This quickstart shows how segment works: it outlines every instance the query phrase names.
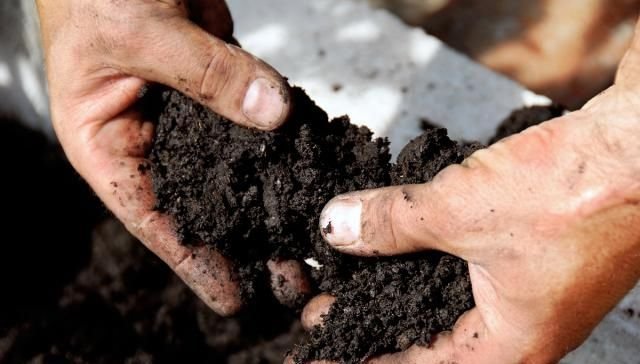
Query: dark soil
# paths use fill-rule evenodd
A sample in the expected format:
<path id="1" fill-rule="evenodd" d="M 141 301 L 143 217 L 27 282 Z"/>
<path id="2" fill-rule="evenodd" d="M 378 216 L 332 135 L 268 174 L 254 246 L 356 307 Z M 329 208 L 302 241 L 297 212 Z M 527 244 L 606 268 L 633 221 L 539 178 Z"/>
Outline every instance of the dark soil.
<path id="1" fill-rule="evenodd" d="M 222 318 L 211 311 L 158 259 L 127 233 L 119 223 L 109 219 L 95 230 L 90 262 L 65 288 L 55 304 L 34 316 L 32 321 L 13 327 L 4 338 L 11 346 L 1 357 L 8 363 L 220 363 L 247 364 L 281 363 L 284 354 L 302 331 L 293 313 L 285 311 L 283 307 L 269 306 L 264 308 L 271 315 L 262 315 L 255 311 L 246 313 L 233 319 Z"/>
<path id="2" fill-rule="evenodd" d="M 437 128 L 441 128 L 438 125 L 429 119 L 425 117 L 423 117 L 419 119 L 420 129 L 423 131 L 427 131 L 431 129 Z"/>
<path id="3" fill-rule="evenodd" d="M 383 186 L 390 184 L 388 142 L 379 138 L 372 142 L 370 130 L 351 125 L 346 117 L 328 123 L 327 115 L 299 90 L 294 90 L 295 107 L 291 119 L 282 129 L 270 133 L 251 130 L 231 123 L 176 92 L 165 92 L 163 102 L 165 106 L 159 118 L 156 137 L 151 156 L 154 186 L 158 201 L 158 209 L 173 215 L 184 243 L 204 242 L 212 245 L 236 261 L 248 285 L 244 290 L 250 300 L 254 294 L 257 281 L 266 281 L 266 260 L 270 258 L 301 259 L 315 257 L 324 262 L 326 257 L 318 257 L 317 249 L 331 257 L 336 255 L 326 250 L 318 229 L 318 217 L 323 206 L 330 198 L 342 192 Z"/>
<path id="4" fill-rule="evenodd" d="M 448 139 L 445 129 L 431 129 L 408 145 L 399 155 L 397 164 L 391 164 L 387 140 L 371 138 L 369 129 L 353 126 L 345 116 L 331 121 L 300 89 L 293 89 L 294 109 L 289 121 L 277 132 L 261 132 L 236 126 L 176 92 L 164 92 L 156 139 L 151 154 L 154 187 L 158 198 L 158 209 L 174 216 L 180 233 L 186 243 L 204 242 L 214 246 L 236 262 L 244 281 L 247 300 L 255 299 L 267 280 L 265 262 L 271 258 L 300 259 L 313 258 L 324 266 L 310 273 L 319 290 L 331 292 L 337 298 L 324 327 L 313 331 L 309 341 L 297 348 L 297 358 L 301 361 L 312 359 L 331 359 L 353 364 L 371 355 L 401 350 L 414 343 L 428 345 L 434 333 L 450 329 L 460 315 L 473 306 L 473 302 L 466 264 L 457 258 L 435 252 L 396 258 L 361 259 L 338 254 L 327 246 L 321 238 L 318 225 L 320 211 L 329 199 L 344 192 L 397 184 L 426 182 L 447 165 L 460 162 L 480 145 L 463 146 Z"/>
<path id="5" fill-rule="evenodd" d="M 0 165 L 2 169 L 0 181 L 0 192 L 3 212 L 0 224 L 2 231 L 0 249 L 0 286 L 4 292 L 0 301 L 0 327 L 4 327 L 30 315 L 30 309 L 46 302 L 54 301 L 64 286 L 87 261 L 90 251 L 86 242 L 90 239 L 92 227 L 102 210 L 90 190 L 64 159 L 61 149 L 50 142 L 41 134 L 26 128 L 10 118 L 0 116 Z"/>
<path id="6" fill-rule="evenodd" d="M 161 262 L 132 237 L 114 220 L 108 220 L 98 226 L 94 234 L 90 261 L 66 286 L 55 302 L 31 313 L 30 320 L 19 323 L 3 332 L 0 341 L 0 362 L 6 363 L 211 363 L 250 364 L 281 363 L 286 352 L 302 334 L 302 330 L 294 314 L 281 307 L 270 305 L 262 308 L 269 316 L 254 310 L 232 319 L 222 318 L 211 311 Z"/>
<path id="7" fill-rule="evenodd" d="M 564 107 L 557 104 L 553 104 L 549 106 L 538 106 L 526 107 L 513 111 L 499 126 L 495 135 L 490 142 L 491 144 L 511 135 L 518 133 L 532 126 L 539 124 L 543 122 L 563 115 L 568 110 Z"/>

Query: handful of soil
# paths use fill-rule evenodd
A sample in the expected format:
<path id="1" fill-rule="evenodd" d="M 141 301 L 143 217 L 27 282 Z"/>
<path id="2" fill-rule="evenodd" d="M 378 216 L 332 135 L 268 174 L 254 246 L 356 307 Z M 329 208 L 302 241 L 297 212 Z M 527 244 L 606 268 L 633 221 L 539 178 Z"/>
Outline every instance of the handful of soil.
<path id="1" fill-rule="evenodd" d="M 357 258 L 336 253 L 323 241 L 318 227 L 320 211 L 332 197 L 346 192 L 398 184 L 427 182 L 447 165 L 460 162 L 481 145 L 461 145 L 449 139 L 444 129 L 430 129 L 407 145 L 398 157 L 398 164 L 391 164 L 387 139 L 373 139 L 368 128 L 352 125 L 346 116 L 328 121 L 327 114 L 315 105 L 302 90 L 295 88 L 292 93 L 294 108 L 288 122 L 279 131 L 267 132 L 247 129 L 234 124 L 175 91 L 164 91 L 156 101 L 160 106 L 156 136 L 150 157 L 158 210 L 173 216 L 184 244 L 203 243 L 212 245 L 236 263 L 246 302 L 267 299 L 270 285 L 266 262 L 270 258 L 303 260 L 314 259 L 322 268 L 308 270 L 316 289 L 331 293 L 337 300 L 326 317 L 324 326 L 313 330 L 306 341 L 295 349 L 298 363 L 319 358 L 355 364 L 370 356 L 407 349 L 411 344 L 428 345 L 434 334 L 451 328 L 459 316 L 474 306 L 466 262 L 438 251 L 390 258 Z"/>
<path id="2" fill-rule="evenodd" d="M 190 363 L 281 364 L 284 354 L 303 334 L 294 312 L 273 303 L 261 301 L 260 305 L 234 318 L 222 318 L 210 311 L 165 265 L 138 242 L 117 222 L 109 220 L 96 226 L 96 220 L 104 214 L 104 208 L 66 162 L 60 149 L 50 144 L 42 136 L 0 116 L 1 159 L 9 177 L 0 182 L 10 214 L 5 218 L 2 275 L 6 293 L 0 303 L 0 363 L 163 363 L 186 362 Z M 308 356 L 340 357 L 353 348 L 352 359 L 368 350 L 375 351 L 394 341 L 404 344 L 412 337 L 418 337 L 414 331 L 407 330 L 408 335 L 393 335 L 407 326 L 407 311 L 402 307 L 385 306 L 376 312 L 378 302 L 393 302 L 386 294 L 396 292 L 396 277 L 406 279 L 407 270 L 412 274 L 428 265 L 413 266 L 414 259 L 400 260 L 404 270 L 382 258 L 377 261 L 382 267 L 368 265 L 370 270 L 359 271 L 355 268 L 344 268 L 344 273 L 355 272 L 354 282 L 342 274 L 336 282 L 342 308 L 333 310 L 329 324 L 339 328 L 335 341 L 322 330 L 314 332 L 310 343 L 300 348 L 299 357 Z M 499 130 L 510 133 L 555 115 L 557 108 L 551 107 L 546 111 L 539 108 L 524 109 L 514 113 Z M 376 347 L 368 347 L 358 327 L 366 331 L 381 326 L 389 335 L 389 341 L 376 342 Z M 361 295 L 364 300 L 352 325 L 347 312 Z M 459 274 L 444 270 L 450 263 L 442 255 L 434 275 Z M 421 306 L 420 299 L 430 299 L 431 291 L 424 291 L 404 304 Z M 366 286 L 359 286 L 359 276 L 381 273 L 381 278 L 368 280 Z M 432 139 L 426 136 L 427 141 L 415 141 L 411 150 L 420 151 L 418 146 Z M 424 278 L 420 273 L 407 283 L 408 287 Z M 380 339 L 383 335 L 376 332 L 369 342 Z M 380 325 L 362 319 L 372 320 L 385 319 Z M 34 219 L 42 228 L 33 230 Z M 419 321 L 414 324 L 420 328 L 425 323 Z M 64 241 L 63 246 L 51 242 Z M 369 297 L 372 289 L 376 297 Z"/>

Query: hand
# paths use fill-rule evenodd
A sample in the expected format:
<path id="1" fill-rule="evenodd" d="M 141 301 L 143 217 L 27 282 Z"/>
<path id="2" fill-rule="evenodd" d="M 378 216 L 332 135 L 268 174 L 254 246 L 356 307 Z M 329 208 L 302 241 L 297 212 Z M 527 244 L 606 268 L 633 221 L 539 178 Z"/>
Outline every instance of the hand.
<path id="1" fill-rule="evenodd" d="M 143 118 L 136 106 L 139 92 L 147 81 L 161 83 L 177 89 L 230 119 L 247 126 L 266 130 L 276 128 L 285 120 L 289 109 L 287 84 L 275 70 L 241 49 L 222 41 L 232 36 L 232 20 L 224 1 L 208 0 L 104 0 L 68 0 L 52 1 L 38 0 L 38 4 L 47 66 L 53 124 L 59 139 L 71 163 L 104 202 L 135 236 L 161 258 L 212 308 L 222 314 L 231 314 L 240 308 L 239 290 L 228 261 L 216 252 L 204 246 L 197 247 L 183 246 L 178 242 L 168 217 L 153 211 L 154 197 L 149 174 L 142 167 L 154 134 L 153 124 Z M 291 264 L 273 264 L 269 266 L 276 270 L 291 271 Z M 189 14 L 198 15 L 190 21 Z"/>
<path id="2" fill-rule="evenodd" d="M 640 148 L 636 137 L 640 131 L 639 59 L 636 47 L 630 51 L 621 67 L 616 85 L 593 100 L 581 110 L 527 130 L 474 154 L 460 165 L 449 166 L 428 184 L 392 187 L 342 195 L 330 201 L 321 215 L 321 227 L 331 223 L 332 232 L 324 238 L 340 252 L 366 256 L 377 254 L 390 255 L 433 249 L 445 251 L 468 261 L 476 307 L 461 317 L 451 332 L 440 334 L 430 348 L 415 346 L 404 352 L 373 358 L 370 363 L 554 363 L 586 339 L 591 330 L 637 281 L 640 276 L 640 158 Z M 331 297 L 321 296 L 311 301 L 303 313 L 303 324 L 308 328 L 320 324 L 332 301 Z"/>

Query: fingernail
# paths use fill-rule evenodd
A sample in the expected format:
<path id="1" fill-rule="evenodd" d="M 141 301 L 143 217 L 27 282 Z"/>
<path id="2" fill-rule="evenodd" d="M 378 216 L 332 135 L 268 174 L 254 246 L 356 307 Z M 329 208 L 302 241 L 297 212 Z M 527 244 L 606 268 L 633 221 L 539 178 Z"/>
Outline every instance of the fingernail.
<path id="1" fill-rule="evenodd" d="M 322 234 L 326 241 L 337 247 L 354 245 L 360 239 L 362 203 L 359 199 L 349 198 L 338 198 L 329 202 L 325 207 L 321 214 L 320 221 L 320 226 Z"/>
<path id="2" fill-rule="evenodd" d="M 243 113 L 249 120 L 259 128 L 268 129 L 278 126 L 282 116 L 285 111 L 286 105 L 284 98 L 282 94 L 281 86 L 265 78 L 258 78 L 252 82 L 247 91 L 243 103 Z"/>

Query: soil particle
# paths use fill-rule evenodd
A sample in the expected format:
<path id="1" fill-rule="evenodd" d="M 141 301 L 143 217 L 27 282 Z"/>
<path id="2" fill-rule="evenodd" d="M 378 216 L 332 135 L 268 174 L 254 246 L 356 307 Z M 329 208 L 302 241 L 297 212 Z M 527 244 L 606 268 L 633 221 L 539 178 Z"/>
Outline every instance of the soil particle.
<path id="1" fill-rule="evenodd" d="M 325 235 L 331 234 L 333 231 L 333 229 L 331 221 L 326 225 L 326 226 L 322 228 L 322 233 Z"/>
<path id="2" fill-rule="evenodd" d="M 628 308 L 625 310 L 624 311 L 629 318 L 634 318 L 635 314 L 635 310 L 632 308 Z"/>
<path id="3" fill-rule="evenodd" d="M 427 131 L 431 129 L 438 128 L 440 127 L 435 123 L 429 119 L 425 117 L 421 117 L 419 120 L 420 127 L 422 131 Z"/>

